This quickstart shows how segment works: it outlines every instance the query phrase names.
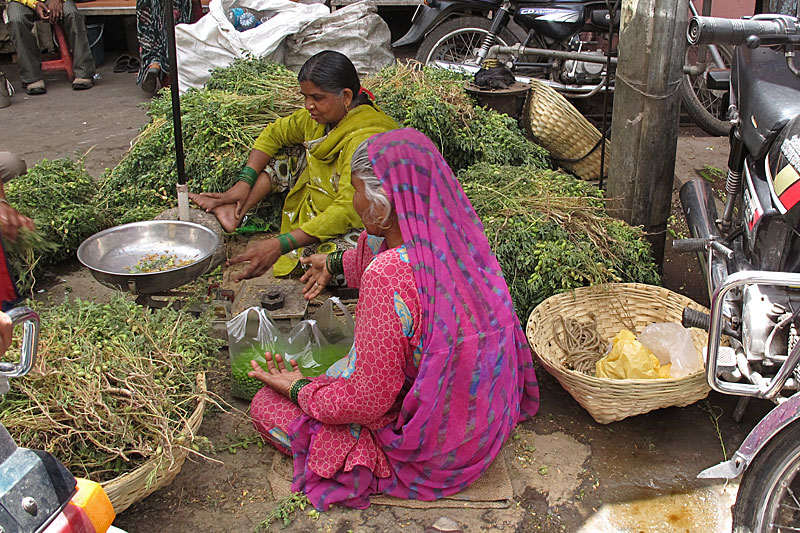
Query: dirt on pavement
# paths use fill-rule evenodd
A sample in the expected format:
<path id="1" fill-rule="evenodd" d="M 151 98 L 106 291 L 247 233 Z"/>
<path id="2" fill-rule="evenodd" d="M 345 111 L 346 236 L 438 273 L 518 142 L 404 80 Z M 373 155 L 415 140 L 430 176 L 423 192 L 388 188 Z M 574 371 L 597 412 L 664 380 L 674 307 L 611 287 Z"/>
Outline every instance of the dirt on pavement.
<path id="1" fill-rule="evenodd" d="M 456 524 L 462 531 L 718 531 L 731 519 L 727 510 L 735 495 L 736 486 L 697 480 L 695 474 L 723 459 L 723 447 L 728 456 L 771 405 L 763 403 L 751 405 L 740 424 L 731 419 L 736 400 L 713 393 L 706 400 L 687 407 L 663 409 L 607 425 L 597 424 L 551 376 L 538 366 L 542 406 L 537 416 L 521 424 L 502 454 L 512 474 L 515 502 L 509 509 L 444 509 L 416 510 L 375 505 L 365 510 L 334 508 L 315 519 L 304 512 L 297 512 L 287 531 L 431 531 L 434 524 Z M 189 459 L 174 482 L 118 516 L 115 524 L 131 533 L 160 531 L 185 532 L 253 531 L 276 505 L 267 476 L 275 452 L 269 447 L 241 446 L 256 436 L 246 416 L 247 404 L 230 398 L 227 354 L 221 351 L 217 367 L 208 375 L 209 388 L 233 406 L 226 411 L 207 409 L 200 432 L 220 451 L 210 454 L 213 461 Z M 135 75 L 112 73 L 113 57 L 100 71 L 102 79 L 89 91 L 73 91 L 61 73 L 46 74 L 48 94 L 29 98 L 21 90 L 15 67 L 3 59 L 2 66 L 19 91 L 9 108 L 0 109 L 0 149 L 19 153 L 32 165 L 44 158 L 84 154 L 88 171 L 96 178 L 119 161 L 148 117 L 138 105 L 148 98 L 134 84 Z M 725 168 L 727 140 L 709 137 L 694 127 L 681 128 L 675 174 L 682 180 L 695 176 L 706 166 Z M 100 301 L 112 295 L 73 260 L 61 266 L 41 296 L 57 301 L 67 294 Z M 707 304 L 707 296 L 694 257 L 676 255 L 668 245 L 664 269 L 664 286 Z M 681 214 L 677 206 L 673 211 L 675 233 L 679 235 Z"/>

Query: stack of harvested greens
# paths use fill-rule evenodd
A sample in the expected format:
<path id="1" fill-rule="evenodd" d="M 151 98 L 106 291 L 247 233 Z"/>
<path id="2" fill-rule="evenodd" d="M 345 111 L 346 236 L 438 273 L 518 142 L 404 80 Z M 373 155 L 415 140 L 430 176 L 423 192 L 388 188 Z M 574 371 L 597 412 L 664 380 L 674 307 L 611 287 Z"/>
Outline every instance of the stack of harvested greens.
<path id="1" fill-rule="evenodd" d="M 0 421 L 21 446 L 49 451 L 75 475 L 103 483 L 133 469 L 152 458 L 159 458 L 169 465 L 179 449 L 193 446 L 192 435 L 186 433 L 186 422 L 197 405 L 196 374 L 209 368 L 222 342 L 211 337 L 211 316 L 197 318 L 168 308 L 153 310 L 144 308 L 119 296 L 106 305 L 78 300 L 70 301 L 56 307 L 39 309 L 42 327 L 36 367 L 27 376 L 11 381 L 11 390 L 0 402 Z M 16 340 L 6 358 L 19 357 Z"/>
<path id="2" fill-rule="evenodd" d="M 245 162 L 256 137 L 268 124 L 301 108 L 304 102 L 294 73 L 266 59 L 239 59 L 227 68 L 215 70 L 203 90 L 190 90 L 181 99 L 186 169 L 192 191 L 221 191 L 227 189 Z M 545 151 L 525 138 L 515 121 L 496 112 L 478 107 L 463 88 L 463 76 L 445 71 L 425 68 L 420 71 L 400 64 L 388 67 L 372 78 L 364 81 L 365 86 L 374 90 L 378 105 L 405 127 L 414 127 L 424 132 L 435 142 L 455 170 L 480 161 L 514 164 L 544 164 L 547 156 Z M 101 191 L 118 223 L 148 219 L 164 209 L 175 206 L 174 188 L 177 180 L 174 158 L 174 144 L 169 93 L 165 91 L 152 101 L 149 111 L 151 121 L 138 137 L 133 147 L 116 168 L 107 172 L 101 184 Z M 282 196 L 268 198 L 258 210 L 254 221 L 278 227 Z"/>
<path id="3" fill-rule="evenodd" d="M 264 60 L 240 59 L 228 67 L 215 70 L 203 90 L 191 90 L 181 97 L 181 103 L 186 171 L 190 188 L 194 191 L 222 191 L 228 188 L 246 161 L 255 139 L 266 125 L 301 108 L 303 103 L 295 74 L 281 65 Z M 177 181 L 170 94 L 163 90 L 150 104 L 149 114 L 152 120 L 135 141 L 134 146 L 116 167 L 105 174 L 101 184 L 103 196 L 118 223 L 150 219 L 162 211 L 176 205 L 175 185 Z M 264 223 L 278 224 L 282 198 L 278 194 L 264 202 Z"/>
<path id="4" fill-rule="evenodd" d="M 6 198 L 18 211 L 34 220 L 37 231 L 23 233 L 17 243 L 5 242 L 12 267 L 19 277 L 18 288 L 24 292 L 29 290 L 43 267 L 53 264 L 73 255 L 83 240 L 108 226 L 110 222 L 106 212 L 95 207 L 98 189 L 85 169 L 82 160 L 73 161 L 68 158 L 53 160 L 43 160 L 27 172 L 5 185 Z"/>
<path id="5" fill-rule="evenodd" d="M 472 98 L 464 89 L 465 75 L 447 70 L 398 63 L 385 69 L 363 83 L 375 93 L 377 104 L 403 127 L 412 127 L 426 134 L 436 145 L 453 170 L 457 171 L 479 162 L 517 165 L 528 164 L 547 166 L 547 152 L 526 138 L 515 120 L 491 110 L 477 106 Z"/>
<path id="6" fill-rule="evenodd" d="M 609 216 L 605 211 L 602 192 L 593 186 L 566 173 L 532 167 L 520 167 L 479 164 L 459 173 L 459 179 L 482 222 L 491 247 L 497 256 L 504 273 L 519 318 L 524 323 L 534 307 L 549 296 L 581 286 L 609 282 L 635 282 L 659 284 L 659 276 L 651 257 L 649 243 L 645 240 L 641 229 Z"/>

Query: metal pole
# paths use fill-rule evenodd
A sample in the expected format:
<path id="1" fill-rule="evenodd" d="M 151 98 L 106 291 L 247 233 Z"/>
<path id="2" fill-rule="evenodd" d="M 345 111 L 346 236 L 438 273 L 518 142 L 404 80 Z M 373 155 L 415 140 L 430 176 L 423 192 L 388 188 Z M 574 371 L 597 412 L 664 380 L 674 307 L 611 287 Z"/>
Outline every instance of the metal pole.
<path id="1" fill-rule="evenodd" d="M 179 214 L 179 219 L 185 221 L 189 219 L 188 198 L 188 189 L 186 182 L 184 154 L 182 134 L 180 100 L 178 81 L 178 75 L 177 56 L 175 38 L 175 25 L 173 0 L 165 0 L 165 12 L 170 70 L 170 86 L 172 103 L 173 125 L 175 141 L 176 163 L 178 178 L 177 190 Z"/>

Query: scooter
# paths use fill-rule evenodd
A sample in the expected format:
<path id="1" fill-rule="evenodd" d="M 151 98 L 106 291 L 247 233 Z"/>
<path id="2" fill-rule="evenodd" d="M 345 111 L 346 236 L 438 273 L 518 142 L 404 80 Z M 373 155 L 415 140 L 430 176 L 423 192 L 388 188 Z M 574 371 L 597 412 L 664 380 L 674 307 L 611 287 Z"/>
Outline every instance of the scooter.
<path id="1" fill-rule="evenodd" d="M 750 398 L 767 399 L 777 404 L 750 433 L 730 460 L 700 472 L 700 478 L 732 479 L 742 476 L 733 513 L 733 527 L 735 532 L 800 531 L 800 375 L 800 210 L 800 72 L 794 62 L 795 46 L 800 43 L 800 20 L 784 15 L 758 15 L 750 19 L 738 20 L 707 17 L 693 17 L 687 30 L 690 44 L 716 43 L 735 46 L 730 68 L 709 72 L 709 85 L 730 90 L 730 148 L 724 207 L 719 217 L 712 185 L 702 179 L 690 181 L 680 189 L 680 198 L 692 238 L 673 242 L 676 249 L 697 252 L 708 287 L 711 304 L 710 315 L 684 310 L 684 326 L 704 327 L 709 333 L 706 361 L 707 382 L 719 393 L 742 396 L 733 416 L 739 421 Z"/>
<path id="2" fill-rule="evenodd" d="M 4 426 L 0 423 L 0 533 L 76 533 L 125 532 L 111 525 L 115 516 L 111 502 L 99 484 L 85 479 L 77 479 L 55 458 L 47 452 L 18 447 Z M 19 361 L 14 363 L 0 361 L 0 400 L 9 391 L 9 379 L 23 376 L 29 372 L 35 363 L 38 345 L 39 319 L 37 314 L 29 308 L 17 307 L 7 313 L 14 324 L 19 324 L 23 329 Z"/>
<path id="3" fill-rule="evenodd" d="M 415 12 L 410 30 L 392 45 L 396 47 L 419 43 L 416 59 L 423 64 L 473 73 L 490 64 L 486 59 L 493 44 L 508 47 L 518 45 L 518 52 L 503 57 L 501 62 L 512 70 L 518 82 L 527 83 L 532 78 L 539 79 L 569 98 L 587 98 L 603 91 L 614 91 L 614 65 L 617 60 L 616 40 L 612 36 L 619 28 L 619 0 L 426 0 Z M 725 135 L 728 129 L 726 92 L 709 89 L 704 80 L 707 70 L 725 68 L 729 65 L 730 48 L 704 45 L 687 49 L 684 79 L 679 89 L 687 112 L 699 126 L 714 135 Z M 692 15 L 699 15 L 690 0 L 689 7 Z M 512 21 L 522 31 L 518 34 L 512 30 Z M 710 0 L 706 0 L 703 8 L 710 13 Z M 609 38 L 612 42 L 611 50 L 607 53 Z"/>

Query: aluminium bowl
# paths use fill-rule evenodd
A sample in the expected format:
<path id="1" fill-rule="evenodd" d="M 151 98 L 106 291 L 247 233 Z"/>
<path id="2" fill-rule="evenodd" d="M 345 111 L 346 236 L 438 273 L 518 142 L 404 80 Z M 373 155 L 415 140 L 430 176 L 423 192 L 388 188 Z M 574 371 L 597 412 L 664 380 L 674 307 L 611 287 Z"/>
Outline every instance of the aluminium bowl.
<path id="1" fill-rule="evenodd" d="M 135 294 L 156 294 L 179 287 L 196 279 L 208 270 L 213 255 L 220 243 L 220 237 L 213 231 L 197 223 L 167 220 L 151 220 L 126 224 L 110 228 L 97 233 L 86 239 L 78 248 L 77 255 L 80 262 L 90 270 L 95 279 L 105 286 Z M 137 273 L 126 270 L 134 268 L 146 257 L 153 254 L 175 256 L 180 260 L 191 259 L 192 263 L 173 269 L 154 272 Z"/>

